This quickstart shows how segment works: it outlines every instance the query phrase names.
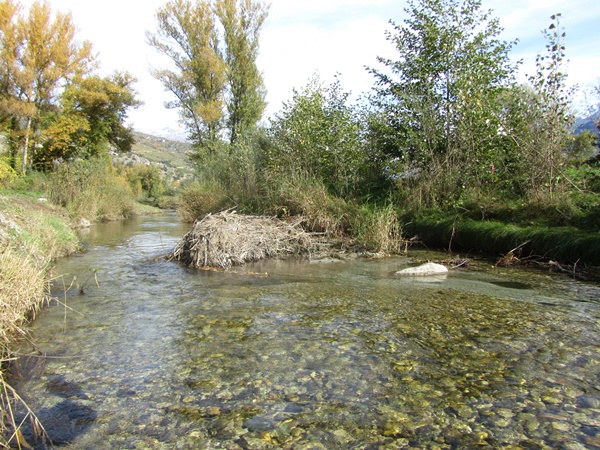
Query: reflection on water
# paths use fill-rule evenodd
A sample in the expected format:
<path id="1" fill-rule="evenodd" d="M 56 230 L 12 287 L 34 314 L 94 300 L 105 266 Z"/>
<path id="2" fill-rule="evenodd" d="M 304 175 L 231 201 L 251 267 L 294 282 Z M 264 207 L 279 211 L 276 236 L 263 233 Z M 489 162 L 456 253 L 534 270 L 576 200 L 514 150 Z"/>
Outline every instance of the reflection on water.
<path id="1" fill-rule="evenodd" d="M 33 341 L 46 356 L 42 369 L 18 383 L 33 407 L 48 423 L 49 435 L 66 448 L 230 448 L 267 449 L 274 448 L 457 448 L 490 447 L 583 449 L 600 446 L 600 372 L 599 287 L 543 275 L 486 266 L 453 272 L 443 280 L 393 277 L 392 273 L 407 264 L 406 258 L 316 264 L 294 261 L 272 261 L 241 268 L 235 273 L 193 271 L 155 257 L 172 247 L 185 230 L 171 216 L 160 216 L 131 222 L 98 226 L 88 237 L 90 252 L 61 261 L 64 285 L 78 285 L 85 292 L 55 290 L 61 303 L 46 310 L 33 324 Z"/>

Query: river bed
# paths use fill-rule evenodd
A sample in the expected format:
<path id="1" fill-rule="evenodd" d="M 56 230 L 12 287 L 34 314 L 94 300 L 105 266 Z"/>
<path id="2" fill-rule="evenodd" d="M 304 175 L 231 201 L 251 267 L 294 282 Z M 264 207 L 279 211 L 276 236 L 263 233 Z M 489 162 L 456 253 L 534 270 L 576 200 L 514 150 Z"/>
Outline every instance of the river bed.
<path id="1" fill-rule="evenodd" d="M 478 448 L 573 449 L 600 448 L 600 286 L 546 273 L 494 268 L 489 261 L 476 261 L 468 268 L 453 269 L 448 276 L 429 278 L 401 278 L 393 274 L 417 259 L 444 258 L 433 252 L 410 252 L 406 257 L 332 262 L 267 261 L 224 272 L 191 270 L 162 258 L 189 228 L 168 214 L 96 226 L 84 238 L 89 244 L 88 252 L 60 260 L 53 292 L 58 300 L 40 314 L 32 324 L 31 343 L 22 345 L 20 369 L 13 381 L 45 425 L 54 446 L 69 449 L 273 449 L 433 449 Z M 29 430 L 25 428 L 26 439 L 34 442 Z M 53 447 L 38 441 L 35 448 Z"/>

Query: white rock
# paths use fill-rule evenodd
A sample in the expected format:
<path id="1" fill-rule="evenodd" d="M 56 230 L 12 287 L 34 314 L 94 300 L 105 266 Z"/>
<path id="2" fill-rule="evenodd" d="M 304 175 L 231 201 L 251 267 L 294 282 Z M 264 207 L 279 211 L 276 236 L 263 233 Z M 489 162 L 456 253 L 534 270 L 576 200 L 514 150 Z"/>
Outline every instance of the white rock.
<path id="1" fill-rule="evenodd" d="M 426 263 L 416 267 L 412 267 L 401 270 L 396 272 L 397 275 L 422 276 L 439 275 L 448 273 L 448 269 L 443 265 L 435 263 Z"/>

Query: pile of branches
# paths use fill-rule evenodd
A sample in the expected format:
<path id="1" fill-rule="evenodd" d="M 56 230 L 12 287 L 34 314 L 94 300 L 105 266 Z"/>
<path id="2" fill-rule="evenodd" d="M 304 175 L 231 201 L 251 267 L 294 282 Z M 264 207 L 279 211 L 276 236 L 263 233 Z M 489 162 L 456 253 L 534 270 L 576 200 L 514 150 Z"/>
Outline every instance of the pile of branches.
<path id="1" fill-rule="evenodd" d="M 295 255 L 310 254 L 313 250 L 315 245 L 310 234 L 304 231 L 300 225 L 302 218 L 290 223 L 270 217 L 242 215 L 238 214 L 234 211 L 229 210 L 214 214 L 210 214 L 195 222 L 192 230 L 185 235 L 168 259 L 181 261 L 188 266 L 196 268 L 217 268 L 228 270 L 233 266 L 269 258 Z"/>

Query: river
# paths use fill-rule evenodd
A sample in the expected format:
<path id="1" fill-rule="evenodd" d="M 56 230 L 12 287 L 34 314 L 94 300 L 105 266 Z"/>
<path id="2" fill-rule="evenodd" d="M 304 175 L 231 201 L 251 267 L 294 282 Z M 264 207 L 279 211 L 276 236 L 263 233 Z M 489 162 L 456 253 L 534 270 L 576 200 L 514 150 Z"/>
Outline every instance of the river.
<path id="1" fill-rule="evenodd" d="M 121 222 L 96 225 L 84 238 L 90 247 L 85 253 L 60 260 L 53 291 L 57 299 L 32 322 L 31 343 L 21 347 L 20 369 L 12 380 L 45 425 L 53 444 L 68 449 L 274 449 L 421 449 L 480 448 L 573 449 L 600 448 L 600 286 L 542 272 L 494 268 L 489 261 L 477 261 L 442 278 L 399 278 L 393 274 L 413 260 L 444 257 L 434 253 L 412 252 L 406 257 L 321 263 L 302 261 L 271 261 L 235 268 L 232 272 L 198 271 L 161 259 L 190 227 L 179 223 L 174 215 L 165 214 Z M 25 437 L 32 443 L 31 429 L 24 426 Z M 36 448 L 52 447 L 38 440 Z"/>

